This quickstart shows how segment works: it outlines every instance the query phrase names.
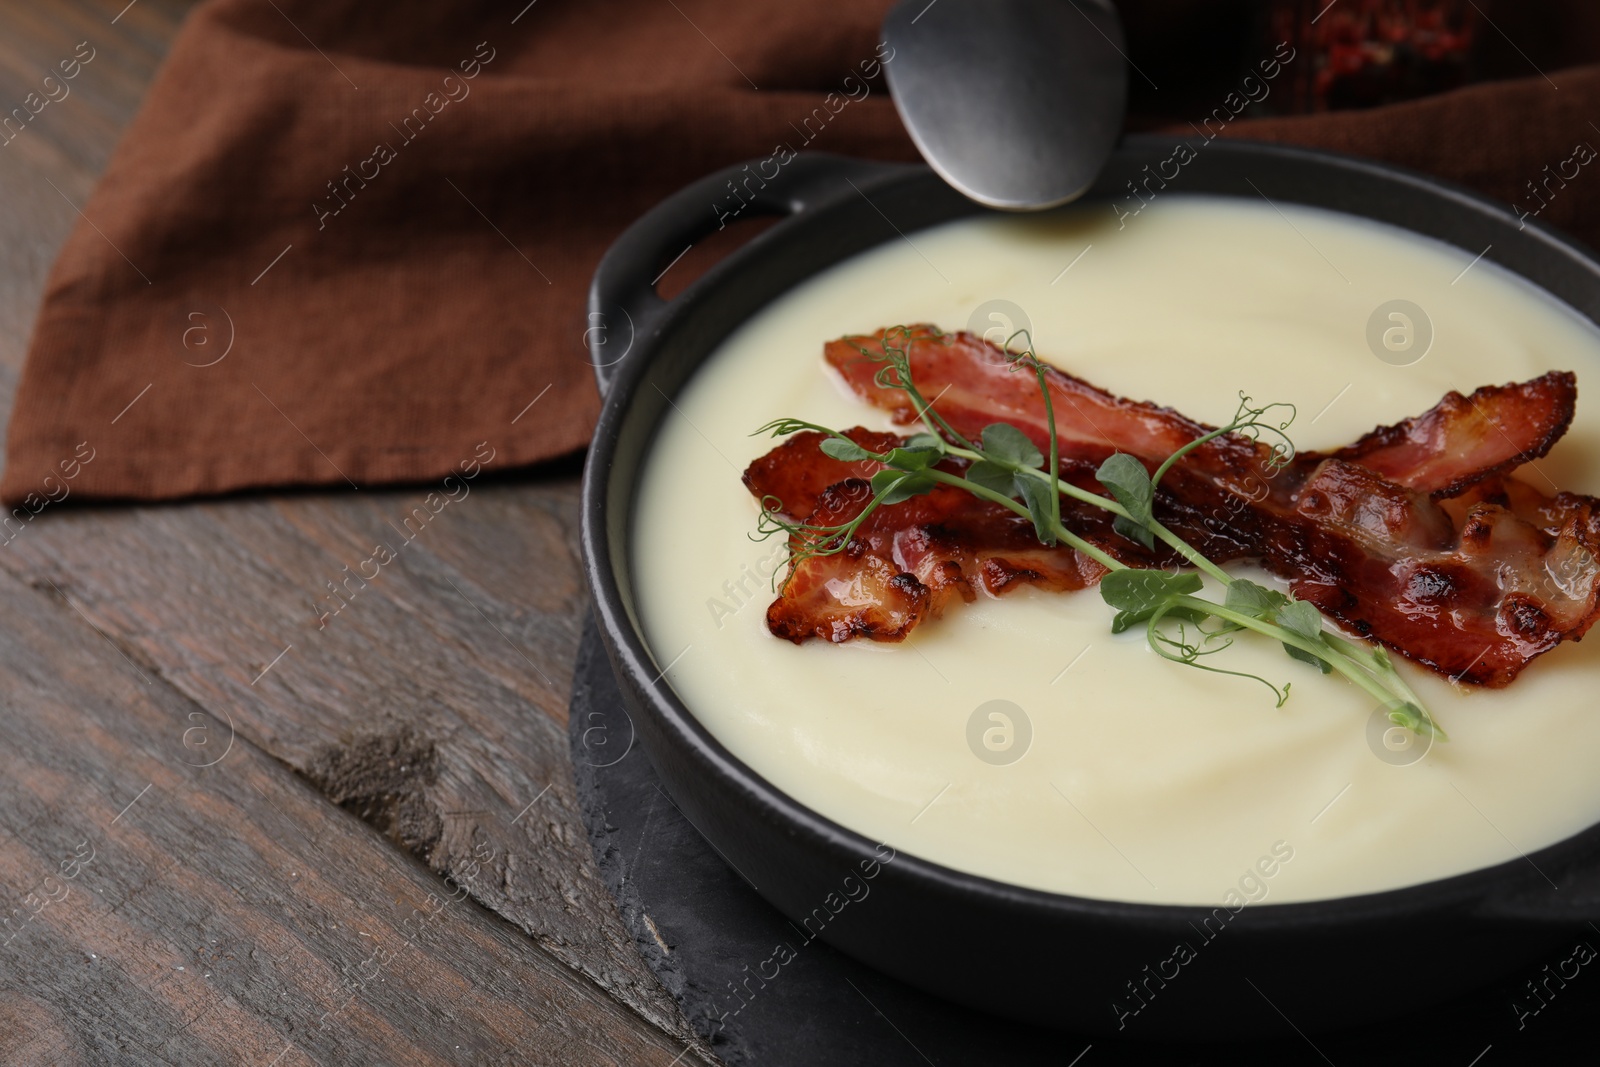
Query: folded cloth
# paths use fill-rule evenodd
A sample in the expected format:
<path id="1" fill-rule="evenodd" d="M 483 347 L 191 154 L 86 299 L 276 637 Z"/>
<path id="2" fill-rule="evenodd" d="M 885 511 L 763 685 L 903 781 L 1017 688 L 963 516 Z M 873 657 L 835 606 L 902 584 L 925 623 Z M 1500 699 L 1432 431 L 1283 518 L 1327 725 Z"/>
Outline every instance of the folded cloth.
<path id="1" fill-rule="evenodd" d="M 450 5 L 332 0 L 211 0 L 193 11 L 52 271 L 13 408 L 0 496 L 9 503 L 55 499 L 163 499 L 271 486 L 357 486 L 438 479 L 492 450 L 494 469 L 533 464 L 582 449 L 599 407 L 584 341 L 586 284 L 607 244 L 634 218 L 672 190 L 721 165 L 771 154 L 778 144 L 886 159 L 916 159 L 883 85 L 877 30 L 888 2 L 751 4 L 722 0 L 466 0 Z M 1578 188 L 1536 203 L 1526 185 L 1570 158 L 1580 141 L 1600 145 L 1600 67 L 1533 72 L 1529 76 L 1368 111 L 1232 121 L 1222 134 L 1329 147 L 1419 168 L 1523 205 L 1588 240 L 1600 239 L 1600 200 Z M 827 123 L 803 122 L 833 92 Z"/>

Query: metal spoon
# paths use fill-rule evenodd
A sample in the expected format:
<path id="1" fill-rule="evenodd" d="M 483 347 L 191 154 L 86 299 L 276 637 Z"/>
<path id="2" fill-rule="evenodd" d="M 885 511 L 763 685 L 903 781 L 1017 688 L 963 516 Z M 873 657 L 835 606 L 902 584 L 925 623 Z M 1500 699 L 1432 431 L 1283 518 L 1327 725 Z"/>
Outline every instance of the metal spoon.
<path id="1" fill-rule="evenodd" d="M 948 183 L 969 198 L 992 207 L 1020 211 L 1042 210 L 1073 200 L 1088 190 L 1108 158 L 1122 129 L 1127 97 L 1127 69 L 1120 18 L 1109 0 L 902 0 L 886 16 L 882 34 L 891 51 L 885 69 L 890 91 L 904 123 L 923 157 Z"/>

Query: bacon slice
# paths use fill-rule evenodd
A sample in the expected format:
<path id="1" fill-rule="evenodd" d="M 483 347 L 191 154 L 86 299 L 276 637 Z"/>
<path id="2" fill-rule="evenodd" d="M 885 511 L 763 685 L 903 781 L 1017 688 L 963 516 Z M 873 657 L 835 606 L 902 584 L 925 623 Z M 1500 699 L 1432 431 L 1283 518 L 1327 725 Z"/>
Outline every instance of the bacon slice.
<path id="1" fill-rule="evenodd" d="M 940 616 L 953 598 L 971 603 L 978 588 L 995 597 L 1028 585 L 1051 591 L 1076 591 L 1097 583 L 1106 568 L 1071 548 L 1042 546 L 1031 522 L 1000 506 L 953 487 L 940 486 L 927 494 L 874 510 L 842 552 L 809 558 L 791 568 L 781 596 L 768 608 L 769 632 L 797 643 L 815 636 L 839 643 L 857 637 L 898 641 L 923 619 Z M 830 458 L 819 449 L 823 434 L 808 431 L 796 434 L 749 466 L 743 477 L 748 488 L 784 514 L 815 527 L 839 526 L 857 517 L 872 497 L 868 478 L 883 466 L 874 462 L 846 463 Z M 1142 566 L 1164 565 L 1176 558 L 1168 553 L 1152 553 L 1115 535 L 1107 512 L 1063 499 L 1063 515 L 1073 530 L 1092 533 L 1091 540 L 1121 543 L 1127 560 Z M 903 437 L 855 428 L 844 433 L 859 444 L 879 453 L 905 442 Z M 958 473 L 966 464 L 952 459 L 940 467 Z M 1084 484 L 1092 484 L 1092 473 L 1082 472 Z"/>
<path id="2" fill-rule="evenodd" d="M 954 487 L 939 487 L 929 494 L 876 510 L 859 528 L 850 545 L 839 554 L 810 558 L 794 569 L 781 597 L 768 608 L 767 620 L 770 632 L 797 642 L 813 636 L 839 642 L 862 636 L 880 640 L 900 640 L 924 618 L 939 616 L 952 600 L 973 601 L 978 587 L 994 597 L 1025 584 L 1053 591 L 1080 590 L 1098 581 L 1105 568 L 1075 552 L 1047 548 L 1039 543 L 1030 522 Z M 868 483 L 852 477 L 825 490 L 809 520 L 816 524 L 843 523 L 855 517 L 872 494 Z"/>
<path id="3" fill-rule="evenodd" d="M 1498 688 L 1509 684 L 1528 663 L 1565 639 L 1579 640 L 1600 613 L 1600 523 L 1593 498 L 1564 493 L 1548 498 L 1532 486 L 1510 478 L 1483 479 L 1464 495 L 1440 504 L 1358 465 L 1327 459 L 1302 488 L 1296 502 L 1297 516 L 1308 521 L 1268 523 L 1274 529 L 1261 557 L 1271 571 L 1289 580 L 1293 593 L 1358 632 L 1456 680 Z"/>
<path id="4" fill-rule="evenodd" d="M 1331 458 L 1357 463 L 1399 485 L 1429 493 L 1436 498 L 1456 495 L 1477 482 L 1543 456 L 1569 428 L 1576 404 L 1576 378 L 1571 372 L 1551 372 L 1520 385 L 1482 387 L 1466 397 L 1452 390 L 1428 413 L 1370 432 L 1352 445 L 1327 455 Z M 1313 464 L 1323 456 L 1311 453 L 1299 458 L 1302 465 Z"/>
<path id="5" fill-rule="evenodd" d="M 1451 391 L 1428 413 L 1372 432 L 1340 452 L 1298 456 L 1292 469 L 1303 479 L 1325 457 L 1357 463 L 1407 487 L 1439 496 L 1453 495 L 1482 480 L 1543 456 L 1569 426 L 1575 410 L 1576 382 L 1571 372 L 1552 372 L 1524 384 L 1479 389 L 1468 398 Z M 999 349 L 969 333 L 943 334 L 926 325 L 909 328 L 902 340 L 898 331 L 889 343 L 908 349 L 913 377 L 926 397 L 939 397 L 936 409 L 957 431 L 974 438 L 990 422 L 1010 422 L 1029 435 L 1041 450 L 1047 449 L 1048 428 L 1043 401 L 1032 373 L 1017 370 Z M 1123 399 L 1053 368 L 1047 372 L 1061 454 L 1097 464 L 1114 451 L 1128 452 L 1156 464 L 1211 428 L 1169 408 Z M 906 393 L 877 386 L 875 376 L 882 367 L 883 333 L 871 337 L 845 337 L 825 345 L 825 359 L 857 394 L 908 426 L 918 417 Z M 1190 455 L 1185 466 L 1218 478 L 1246 477 L 1267 459 L 1266 447 L 1238 436 L 1213 441 Z"/>
<path id="6" fill-rule="evenodd" d="M 1168 472 L 1158 491 L 1157 516 L 1214 560 L 1256 559 L 1326 613 L 1416 661 L 1464 682 L 1499 687 L 1563 639 L 1578 640 L 1600 614 L 1600 501 L 1564 492 L 1552 497 L 1506 475 L 1517 466 L 1544 455 L 1571 423 L 1577 390 L 1572 374 L 1554 372 L 1529 382 L 1450 394 L 1424 415 L 1373 431 L 1348 448 L 1325 454 L 1306 453 L 1276 468 L 1266 445 L 1232 434 L 1198 448 Z M 1070 549 L 1039 546 L 1029 523 L 1000 506 L 942 486 L 936 492 L 873 512 L 846 551 L 793 566 L 783 593 L 767 612 L 770 631 L 786 638 L 899 640 L 958 596 L 999 595 L 1025 584 L 1056 590 L 1080 589 L 1098 580 L 1102 568 Z M 917 384 L 955 431 L 974 440 L 990 422 L 1009 421 L 1047 448 L 1047 423 L 1036 381 L 979 338 L 920 326 L 890 337 L 907 349 Z M 1167 408 L 1117 397 L 1053 369 L 1048 374 L 1065 479 L 1100 492 L 1091 472 L 1114 450 L 1136 455 L 1150 468 L 1210 428 Z M 745 477 L 753 494 L 781 499 L 783 513 L 816 525 L 849 522 L 869 500 L 872 464 L 843 464 L 820 453 L 818 434 L 800 434 L 752 464 Z M 906 394 L 876 385 L 884 336 L 831 341 L 825 357 L 860 396 L 908 424 L 917 416 Z M 1105 512 L 1064 500 L 1064 520 L 1080 535 L 1131 566 L 1167 565 L 1175 561 L 1160 545 L 1154 553 L 1114 533 Z M 849 435 L 875 452 L 900 441 L 892 436 L 858 429 Z"/>

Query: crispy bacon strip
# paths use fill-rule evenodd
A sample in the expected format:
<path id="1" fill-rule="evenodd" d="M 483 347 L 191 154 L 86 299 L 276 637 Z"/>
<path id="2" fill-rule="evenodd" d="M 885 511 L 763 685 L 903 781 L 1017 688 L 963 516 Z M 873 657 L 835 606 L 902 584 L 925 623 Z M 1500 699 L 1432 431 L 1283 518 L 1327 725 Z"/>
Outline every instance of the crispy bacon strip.
<path id="1" fill-rule="evenodd" d="M 1095 584 L 1106 568 L 1072 549 L 1040 545 L 1031 522 L 955 487 L 939 486 L 928 494 L 876 509 L 858 528 L 852 541 L 841 553 L 810 558 L 791 569 L 781 596 L 769 608 L 766 619 L 771 633 L 798 642 L 815 636 L 839 643 L 857 637 L 898 641 L 924 618 L 939 616 L 953 598 L 973 602 L 978 588 L 995 597 L 1026 585 L 1053 591 L 1074 591 Z M 883 466 L 871 461 L 846 464 L 820 452 L 821 433 L 808 431 L 796 434 L 749 466 L 743 478 L 753 494 L 782 501 L 782 511 L 815 527 L 839 526 L 855 518 L 873 496 L 867 479 Z M 1171 561 L 1167 553 L 1149 553 L 1114 534 L 1111 516 L 1102 510 L 1063 499 L 1063 515 L 1074 530 L 1093 533 L 1092 540 L 1120 543 L 1128 560 L 1147 567 Z M 904 442 L 904 437 L 856 428 L 844 432 L 862 446 L 879 453 Z M 941 468 L 959 472 L 966 464 L 949 460 Z"/>
<path id="2" fill-rule="evenodd" d="M 1544 455 L 1571 423 L 1577 389 L 1571 373 L 1552 373 L 1526 383 L 1449 394 L 1430 412 L 1372 432 L 1344 450 L 1299 456 L 1285 468 L 1273 468 L 1265 445 L 1231 434 L 1195 450 L 1165 475 L 1158 494 L 1157 516 L 1214 560 L 1258 559 L 1302 597 L 1351 628 L 1454 679 L 1495 687 L 1507 685 L 1526 664 L 1564 639 L 1578 640 L 1600 614 L 1600 501 L 1564 492 L 1552 498 L 1506 475 L 1517 466 Z M 978 585 L 993 596 L 1025 584 L 1063 591 L 1097 582 L 1102 568 L 1069 549 L 1041 547 L 1028 523 L 1005 509 L 943 486 L 934 493 L 874 511 L 845 552 L 803 561 L 767 614 L 771 632 L 798 642 L 807 638 L 898 640 L 957 596 L 970 602 Z M 914 379 L 954 430 L 974 440 L 990 422 L 1010 421 L 1046 448 L 1047 426 L 1036 380 L 1009 367 L 1005 354 L 976 337 L 917 327 L 890 342 L 907 347 Z M 1092 472 L 1113 450 L 1131 453 L 1151 467 L 1210 428 L 1163 407 L 1117 398 L 1071 375 L 1049 373 L 1064 478 L 1100 493 Z M 842 464 L 817 450 L 819 435 L 801 433 L 753 464 L 744 476 L 753 494 L 779 498 L 787 515 L 819 526 L 846 522 L 866 505 L 873 464 Z M 857 393 L 908 425 L 917 416 L 907 395 L 873 381 L 884 364 L 869 357 L 885 343 L 881 334 L 831 342 L 825 356 Z M 1064 499 L 1064 521 L 1085 538 L 1132 566 L 1165 565 L 1173 560 L 1115 535 L 1105 512 Z M 899 440 L 860 429 L 850 435 L 875 452 Z"/>
<path id="3" fill-rule="evenodd" d="M 1429 413 L 1374 431 L 1340 452 L 1299 456 L 1294 469 L 1302 480 L 1326 457 L 1360 464 L 1404 486 L 1439 496 L 1455 495 L 1476 482 L 1543 456 L 1569 426 L 1575 409 L 1576 383 L 1571 372 L 1552 372 L 1525 384 L 1480 388 L 1468 398 L 1451 391 Z M 973 439 L 991 422 L 1011 422 L 1046 449 L 1048 430 L 1043 401 L 1032 374 L 1015 370 L 1001 350 L 966 332 L 944 335 L 931 326 L 916 326 L 902 342 L 898 330 L 891 344 L 907 348 L 914 378 L 925 397 L 939 397 L 936 410 L 959 432 Z M 1048 375 L 1061 454 L 1096 464 L 1115 451 L 1129 452 L 1155 465 L 1211 428 L 1171 409 L 1117 397 L 1071 375 L 1050 368 Z M 882 332 L 872 337 L 845 337 L 825 345 L 825 359 L 857 394 L 908 426 L 918 418 L 905 392 L 881 387 L 874 380 L 883 363 L 862 352 L 882 354 Z M 1184 465 L 1225 481 L 1260 469 L 1267 455 L 1265 447 L 1240 437 L 1226 437 L 1199 448 Z"/>
<path id="4" fill-rule="evenodd" d="M 1568 429 L 1576 407 L 1576 379 L 1571 372 L 1551 372 L 1518 386 L 1483 386 L 1467 397 L 1452 390 L 1428 413 L 1370 432 L 1352 445 L 1326 455 L 1330 458 L 1356 463 L 1395 483 L 1442 498 L 1457 495 L 1473 484 L 1543 456 Z M 1314 465 L 1323 455 L 1307 454 L 1299 458 L 1303 468 Z"/>

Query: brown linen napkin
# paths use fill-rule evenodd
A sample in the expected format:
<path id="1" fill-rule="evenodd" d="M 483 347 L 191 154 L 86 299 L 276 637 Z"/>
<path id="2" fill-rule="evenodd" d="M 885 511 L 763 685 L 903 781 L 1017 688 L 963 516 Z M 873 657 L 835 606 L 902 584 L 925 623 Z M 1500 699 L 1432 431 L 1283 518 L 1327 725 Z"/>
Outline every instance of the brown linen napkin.
<path id="1" fill-rule="evenodd" d="M 378 4 L 346 0 L 214 0 L 193 12 L 52 271 L 10 423 L 2 496 L 160 499 L 264 486 L 366 484 L 441 478 L 489 441 L 496 470 L 566 454 L 585 446 L 599 406 L 584 341 L 586 288 L 601 253 L 628 223 L 666 194 L 726 162 L 771 154 L 828 91 L 855 94 L 809 146 L 843 153 L 915 159 L 879 77 L 844 84 L 875 51 L 883 4 L 836 5 L 810 0 L 774 5 L 629 0 Z"/>
<path id="2" fill-rule="evenodd" d="M 604 248 L 631 220 L 668 193 L 719 165 L 771 153 L 778 144 L 889 159 L 915 159 L 879 76 L 862 79 L 887 2 L 750 4 L 719 0 L 593 0 L 377 4 L 348 0 L 214 0 L 195 10 L 52 271 L 11 419 L 1 497 L 36 512 L 44 499 L 160 499 L 269 486 L 370 484 L 438 479 L 493 448 L 493 469 L 536 463 L 583 447 L 599 406 L 584 346 L 586 285 Z M 1330 147 L 1416 167 L 1534 207 L 1526 185 L 1569 159 L 1579 141 L 1600 145 L 1600 67 L 1554 71 L 1371 111 L 1231 122 L 1225 134 Z M 1600 180 L 1585 170 L 1541 209 L 1540 219 L 1600 241 L 1600 203 L 1583 184 Z M 811 140 L 796 126 L 832 91 L 848 102 Z"/>

